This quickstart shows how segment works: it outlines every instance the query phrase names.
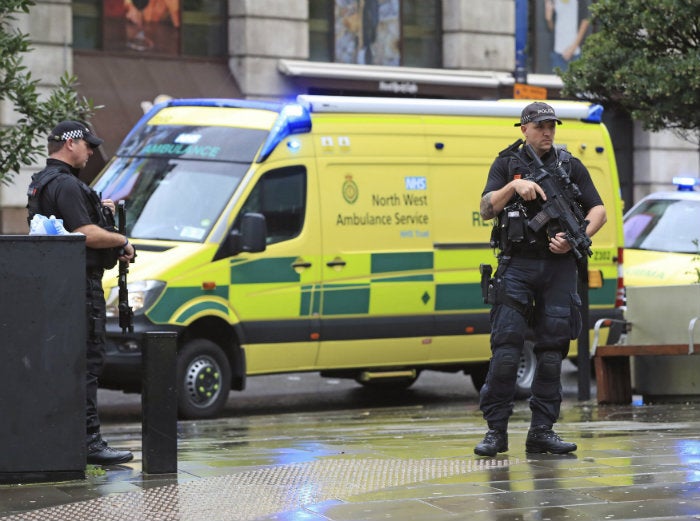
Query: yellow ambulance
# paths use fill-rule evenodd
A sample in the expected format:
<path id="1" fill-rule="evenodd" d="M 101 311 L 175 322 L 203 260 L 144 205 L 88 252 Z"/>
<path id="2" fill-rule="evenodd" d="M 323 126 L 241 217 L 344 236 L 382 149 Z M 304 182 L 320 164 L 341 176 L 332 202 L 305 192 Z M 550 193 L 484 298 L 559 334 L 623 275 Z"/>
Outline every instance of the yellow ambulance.
<path id="1" fill-rule="evenodd" d="M 135 332 L 124 334 L 118 326 L 116 273 L 105 274 L 109 319 L 106 369 L 100 383 L 106 387 L 138 392 L 143 335 L 150 331 L 173 331 L 178 333 L 178 398 L 181 417 L 209 417 L 222 410 L 231 389 L 243 390 L 247 376 L 312 370 L 328 376 L 353 378 L 367 386 L 407 388 L 423 370 L 462 371 L 471 375 L 476 387 L 482 386 L 490 355 L 488 308 L 481 300 L 479 264 L 497 262 L 489 243 L 492 223 L 481 220 L 478 207 L 489 167 L 498 152 L 521 136 L 513 126 L 527 101 L 478 101 L 300 96 L 288 104 L 222 99 L 171 100 L 155 106 L 134 127 L 92 186 L 106 198 L 126 201 L 128 235 L 139 253 L 129 272 L 129 298 L 135 314 Z M 556 139 L 587 165 L 608 209 L 609 223 L 596 235 L 589 264 L 591 324 L 600 316 L 615 316 L 622 286 L 619 266 L 622 238 L 621 202 L 613 148 L 598 106 L 576 102 L 551 102 L 563 122 Z M 522 358 L 519 385 L 525 391 L 535 369 L 529 347 Z"/>

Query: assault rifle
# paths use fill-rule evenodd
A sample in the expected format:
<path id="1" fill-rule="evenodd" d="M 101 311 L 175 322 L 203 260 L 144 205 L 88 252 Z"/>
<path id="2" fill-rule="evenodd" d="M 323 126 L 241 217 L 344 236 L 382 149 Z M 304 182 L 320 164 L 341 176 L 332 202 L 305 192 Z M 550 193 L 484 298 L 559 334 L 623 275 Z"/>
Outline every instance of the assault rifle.
<path id="1" fill-rule="evenodd" d="M 559 179 L 555 178 L 546 168 L 530 144 L 524 144 L 525 153 L 533 160 L 535 167 L 535 172 L 529 179 L 537 183 L 543 190 L 547 198 L 542 204 L 542 210 L 529 221 L 528 225 L 533 231 L 537 232 L 552 219 L 557 219 L 568 241 L 577 260 L 583 259 L 583 255 L 591 256 L 591 240 L 586 233 L 586 226 L 588 222 L 574 199 L 580 195 L 578 187 L 570 181 L 568 174 L 557 168 L 556 174 Z M 503 151 L 500 155 L 516 157 L 521 163 L 525 163 L 521 156 L 514 151 L 524 142 L 520 140 Z M 529 170 L 529 165 L 525 165 Z"/>
<path id="2" fill-rule="evenodd" d="M 118 272 L 118 300 L 119 322 L 123 335 L 127 332 L 133 332 L 133 311 L 128 301 L 127 275 L 129 270 L 129 262 L 120 260 Z M 126 237 L 126 223 L 125 200 L 120 200 L 117 205 L 119 228 L 118 232 Z M 132 257 L 131 262 L 135 261 Z"/>

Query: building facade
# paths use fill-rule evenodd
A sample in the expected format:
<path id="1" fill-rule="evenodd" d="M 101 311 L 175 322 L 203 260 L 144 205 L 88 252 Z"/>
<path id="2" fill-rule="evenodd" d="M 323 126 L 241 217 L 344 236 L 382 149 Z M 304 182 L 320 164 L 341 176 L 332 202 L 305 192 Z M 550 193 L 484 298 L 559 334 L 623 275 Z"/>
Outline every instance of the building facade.
<path id="1" fill-rule="evenodd" d="M 496 0 L 486 3 L 474 0 L 256 0 L 38 0 L 28 15 L 18 16 L 18 28 L 29 35 L 34 47 L 24 60 L 44 92 L 51 88 L 65 71 L 78 75 L 78 92 L 102 107 L 91 121 L 97 133 L 107 140 L 82 174 L 90 180 L 110 158 L 125 135 L 153 102 L 166 97 L 242 97 L 251 99 L 286 100 L 301 93 L 482 99 L 513 97 L 516 79 L 546 90 L 547 98 L 560 98 L 561 81 L 552 71 L 557 35 L 563 32 L 547 25 L 545 2 L 530 0 Z M 669 133 L 650 134 L 623 117 L 607 114 L 608 122 L 616 149 L 626 207 L 650 191 L 669 188 L 673 175 L 698 174 L 699 148 Z M 8 186 L 0 187 L 0 233 L 26 233 L 26 189 L 30 175 L 42 165 L 27 168 Z M 557 20 L 578 26 L 584 18 L 585 0 L 571 0 L 563 4 L 578 4 L 578 11 L 560 12 Z M 7 126 L 17 122 L 11 106 L 0 104 L 0 122 Z"/>

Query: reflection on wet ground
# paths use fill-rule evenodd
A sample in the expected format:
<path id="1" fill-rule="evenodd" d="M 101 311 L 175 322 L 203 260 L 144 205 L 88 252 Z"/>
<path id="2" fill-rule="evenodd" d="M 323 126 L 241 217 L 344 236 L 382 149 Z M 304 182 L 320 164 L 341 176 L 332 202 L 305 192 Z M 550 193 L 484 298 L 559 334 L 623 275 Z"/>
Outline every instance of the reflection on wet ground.
<path id="1" fill-rule="evenodd" d="M 0 487 L 0 516 L 4 520 L 254 520 L 448 520 L 561 520 L 700 519 L 700 404 L 678 404 L 606 407 L 566 400 L 557 429 L 564 438 L 578 442 L 579 450 L 568 456 L 526 455 L 524 447 L 530 414 L 526 402 L 518 402 L 510 427 L 510 452 L 495 458 L 476 458 L 471 449 L 482 438 L 485 426 L 474 403 L 462 407 L 412 406 L 267 415 L 179 423 L 178 474 L 145 476 L 141 471 L 140 423 L 113 425 L 106 433 L 114 446 L 135 451 L 136 460 L 85 481 Z"/>

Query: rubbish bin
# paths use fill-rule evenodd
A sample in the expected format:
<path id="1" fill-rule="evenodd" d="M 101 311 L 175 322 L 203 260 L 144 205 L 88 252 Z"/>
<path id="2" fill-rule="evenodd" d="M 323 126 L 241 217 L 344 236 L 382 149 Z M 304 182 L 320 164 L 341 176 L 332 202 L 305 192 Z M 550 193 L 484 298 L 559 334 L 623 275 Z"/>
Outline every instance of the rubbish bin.
<path id="1" fill-rule="evenodd" d="M 2 450 L 0 461 L 0 483 L 16 483 L 84 479 L 86 462 L 85 431 L 85 238 L 81 235 L 51 236 L 7 236 L 0 236 L 0 409 L 2 416 L 0 431 L 0 446 Z"/>

